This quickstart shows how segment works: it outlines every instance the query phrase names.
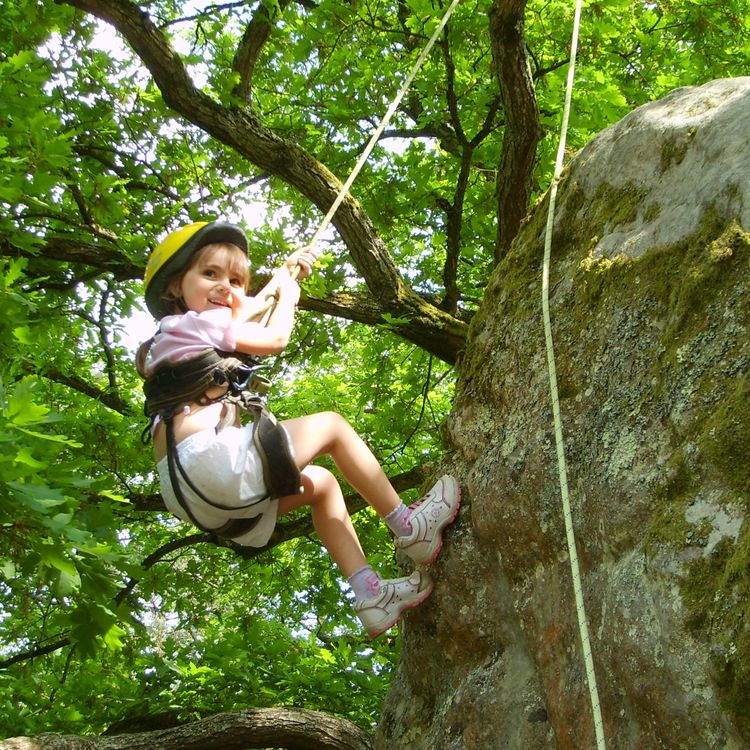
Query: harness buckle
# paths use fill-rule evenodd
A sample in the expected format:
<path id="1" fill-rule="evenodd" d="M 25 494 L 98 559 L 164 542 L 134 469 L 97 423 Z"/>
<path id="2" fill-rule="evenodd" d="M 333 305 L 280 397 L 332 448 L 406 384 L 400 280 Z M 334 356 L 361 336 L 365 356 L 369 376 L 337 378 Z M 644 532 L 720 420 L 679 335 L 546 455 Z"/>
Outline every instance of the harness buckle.
<path id="1" fill-rule="evenodd" d="M 239 395 L 244 391 L 251 390 L 263 395 L 267 394 L 271 386 L 270 379 L 257 373 L 261 369 L 267 369 L 267 365 L 256 364 L 252 365 L 240 364 L 228 372 L 219 368 L 215 368 L 213 375 L 216 385 L 228 385 L 231 395 Z"/>

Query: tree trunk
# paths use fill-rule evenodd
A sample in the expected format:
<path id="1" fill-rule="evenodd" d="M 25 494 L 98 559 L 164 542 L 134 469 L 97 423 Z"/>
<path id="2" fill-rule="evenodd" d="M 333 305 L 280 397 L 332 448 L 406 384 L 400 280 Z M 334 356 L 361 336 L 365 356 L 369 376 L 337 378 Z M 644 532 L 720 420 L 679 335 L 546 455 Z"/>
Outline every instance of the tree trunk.
<path id="1" fill-rule="evenodd" d="M 572 160 L 560 183 L 553 237 L 550 304 L 572 514 L 592 654 L 608 750 L 750 748 L 750 506 L 750 376 L 750 198 L 748 133 L 750 77 L 675 90 L 667 98 L 641 107 L 599 135 Z M 449 452 L 439 470 L 453 473 L 464 487 L 464 504 L 432 571 L 437 585 L 430 599 L 405 616 L 402 660 L 386 701 L 375 744 L 378 750 L 578 750 L 597 746 L 561 501 L 541 305 L 541 271 L 547 202 L 529 218 L 491 280 L 461 363 L 453 410 L 448 422 Z"/>
<path id="2" fill-rule="evenodd" d="M 537 146 L 542 134 L 536 97 L 527 54 L 524 30 L 526 0 L 494 0 L 489 13 L 489 25 L 495 73 L 499 82 L 504 113 L 506 120 L 500 164 L 497 179 L 498 225 L 495 256 L 498 263 L 506 253 L 528 211 Z"/>

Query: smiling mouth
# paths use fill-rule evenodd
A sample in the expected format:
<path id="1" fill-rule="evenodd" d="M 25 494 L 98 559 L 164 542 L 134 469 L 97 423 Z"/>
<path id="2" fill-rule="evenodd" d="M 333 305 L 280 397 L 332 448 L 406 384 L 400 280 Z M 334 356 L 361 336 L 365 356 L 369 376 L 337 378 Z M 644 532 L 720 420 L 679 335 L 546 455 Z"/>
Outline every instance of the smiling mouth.
<path id="1" fill-rule="evenodd" d="M 210 299 L 207 301 L 211 304 L 219 306 L 231 308 L 231 303 L 226 300 L 222 300 Z"/>

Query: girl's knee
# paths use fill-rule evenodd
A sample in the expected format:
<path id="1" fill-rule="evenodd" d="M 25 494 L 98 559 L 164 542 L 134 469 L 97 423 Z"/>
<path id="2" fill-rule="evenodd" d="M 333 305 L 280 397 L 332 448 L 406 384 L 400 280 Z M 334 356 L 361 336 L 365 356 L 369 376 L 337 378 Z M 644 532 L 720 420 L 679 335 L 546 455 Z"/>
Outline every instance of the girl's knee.
<path id="1" fill-rule="evenodd" d="M 327 425 L 340 430 L 349 429 L 353 429 L 347 419 L 337 412 L 333 411 L 325 411 L 323 412 L 319 412 L 319 417 L 325 421 Z"/>
<path id="2" fill-rule="evenodd" d="M 341 493 L 340 487 L 336 478 L 329 470 L 323 467 L 315 465 L 308 465 L 301 473 L 304 490 L 304 494 L 310 498 L 311 504 L 332 495 Z"/>
<path id="3" fill-rule="evenodd" d="M 309 465 L 302 470 L 300 475 L 303 492 L 298 495 L 284 497 L 279 500 L 278 515 L 282 516 L 291 511 L 304 506 L 309 506 L 313 508 L 322 504 L 330 503 L 332 498 L 335 503 L 337 495 L 341 495 L 341 491 L 337 480 L 333 474 L 325 468 L 314 465 Z"/>
<path id="4" fill-rule="evenodd" d="M 347 419 L 337 412 L 330 411 L 323 413 L 327 421 L 331 433 L 337 441 L 345 440 L 357 434 L 355 429 Z"/>

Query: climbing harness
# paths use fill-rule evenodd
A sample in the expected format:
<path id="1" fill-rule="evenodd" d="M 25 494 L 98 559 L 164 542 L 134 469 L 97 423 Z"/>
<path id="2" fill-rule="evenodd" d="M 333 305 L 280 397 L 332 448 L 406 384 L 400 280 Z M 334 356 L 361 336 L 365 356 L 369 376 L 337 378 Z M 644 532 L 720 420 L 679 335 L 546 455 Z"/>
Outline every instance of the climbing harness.
<path id="1" fill-rule="evenodd" d="M 219 528 L 208 528 L 197 520 L 183 492 L 182 482 L 208 506 L 229 513 L 247 510 L 271 497 L 276 498 L 299 493 L 301 489 L 300 473 L 292 454 L 286 434 L 259 396 L 252 396 L 253 391 L 264 394 L 270 386 L 270 381 L 256 371 L 262 367 L 254 358 L 245 355 L 207 350 L 204 354 L 183 362 L 161 365 L 144 383 L 145 402 L 144 410 L 150 421 L 144 433 L 144 442 L 148 439 L 157 417 L 165 423 L 168 467 L 171 485 L 178 502 L 194 525 L 204 531 L 229 539 L 238 537 L 248 532 L 260 519 L 259 515 L 248 518 L 231 518 Z M 174 432 L 173 418 L 186 404 L 193 402 L 204 405 L 222 402 L 225 406 L 225 414 L 216 431 L 235 423 L 239 411 L 249 414 L 254 421 L 253 442 L 261 461 L 267 496 L 242 505 L 227 506 L 211 499 L 197 487 L 181 464 Z M 216 397 L 210 397 L 206 394 L 213 388 L 224 389 Z"/>
<path id="2" fill-rule="evenodd" d="M 542 287 L 542 303 L 551 400 L 552 404 L 558 470 L 570 563 L 579 628 L 597 745 L 598 750 L 606 750 L 602 717 L 582 589 L 582 584 L 570 503 L 562 425 L 549 306 L 549 272 L 554 215 L 558 183 L 562 172 L 574 78 L 582 0 L 576 0 L 576 4 L 571 45 L 571 57 L 568 72 L 560 139 L 553 178 L 549 192 L 549 203 L 545 236 Z"/>

